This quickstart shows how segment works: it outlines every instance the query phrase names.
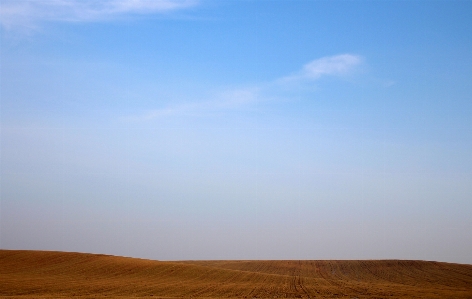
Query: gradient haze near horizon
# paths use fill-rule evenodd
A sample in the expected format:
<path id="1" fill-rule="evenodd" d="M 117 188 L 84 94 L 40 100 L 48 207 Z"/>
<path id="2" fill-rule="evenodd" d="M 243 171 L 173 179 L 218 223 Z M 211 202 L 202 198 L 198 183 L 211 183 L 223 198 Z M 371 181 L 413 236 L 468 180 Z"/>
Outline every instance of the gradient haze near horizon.
<path id="1" fill-rule="evenodd" d="M 144 0 L 60 1 L 3 0 L 0 7 L 1 37 L 1 163 L 0 248 L 91 252 L 165 260 L 212 259 L 412 259 L 472 263 L 472 1 L 148 1 Z"/>

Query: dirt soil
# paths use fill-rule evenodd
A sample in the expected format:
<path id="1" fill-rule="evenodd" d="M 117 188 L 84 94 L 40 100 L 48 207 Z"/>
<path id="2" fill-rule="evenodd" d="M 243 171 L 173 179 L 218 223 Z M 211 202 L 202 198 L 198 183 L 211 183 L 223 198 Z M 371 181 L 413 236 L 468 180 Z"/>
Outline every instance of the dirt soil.
<path id="1" fill-rule="evenodd" d="M 190 261 L 168 262 L 92 254 L 61 252 L 0 250 L 0 298 L 141 298 L 242 298 L 246 299 L 261 298 L 457 298 L 472 298 L 472 265 L 444 263 L 440 262 L 393 260 L 333 260 L 221 261 Z"/>

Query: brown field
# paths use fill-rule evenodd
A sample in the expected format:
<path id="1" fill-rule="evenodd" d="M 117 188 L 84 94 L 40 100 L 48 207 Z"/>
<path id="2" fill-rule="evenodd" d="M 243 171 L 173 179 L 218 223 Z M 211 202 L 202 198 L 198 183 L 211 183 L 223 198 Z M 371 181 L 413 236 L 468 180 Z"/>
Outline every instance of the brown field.
<path id="1" fill-rule="evenodd" d="M 346 261 L 342 260 L 262 261 L 198 261 L 166 262 L 92 254 L 57 252 L 0 250 L 0 298 L 68 298 L 72 297 L 91 298 L 239 298 L 414 298 L 472 298 L 472 265 L 455 264 L 438 262 L 391 260 L 360 260 Z"/>

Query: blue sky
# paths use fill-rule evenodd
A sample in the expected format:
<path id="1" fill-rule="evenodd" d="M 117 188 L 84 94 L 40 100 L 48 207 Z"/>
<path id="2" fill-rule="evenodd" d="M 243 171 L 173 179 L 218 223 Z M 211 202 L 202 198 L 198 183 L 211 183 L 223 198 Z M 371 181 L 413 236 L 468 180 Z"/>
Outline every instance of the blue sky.
<path id="1" fill-rule="evenodd" d="M 0 9 L 1 41 L 1 165 L 0 248 L 94 252 L 166 260 L 191 259 L 414 259 L 472 263 L 472 118 L 472 1 L 247 1 L 107 0 L 95 1 L 63 0 L 3 0 Z"/>

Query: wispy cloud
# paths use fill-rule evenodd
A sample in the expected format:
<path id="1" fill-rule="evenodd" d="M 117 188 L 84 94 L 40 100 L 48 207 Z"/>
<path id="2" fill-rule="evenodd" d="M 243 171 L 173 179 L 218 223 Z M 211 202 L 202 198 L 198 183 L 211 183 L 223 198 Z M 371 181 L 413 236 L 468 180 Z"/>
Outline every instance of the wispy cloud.
<path id="1" fill-rule="evenodd" d="M 340 76 L 348 74 L 356 69 L 363 61 L 361 56 L 350 54 L 341 54 L 343 55 L 329 56 L 314 60 L 304 65 L 301 70 L 291 75 L 279 78 L 267 83 L 262 84 L 249 88 L 231 89 L 214 95 L 213 100 L 199 101 L 195 101 L 183 104 L 171 106 L 160 109 L 150 110 L 140 116 L 131 117 L 127 119 L 144 121 L 171 115 L 200 115 L 206 112 L 233 109 L 245 106 L 274 97 L 273 95 L 279 93 L 287 94 L 287 91 L 293 90 L 300 88 L 300 84 L 311 83 L 325 76 Z M 288 83 L 297 83 L 295 84 L 286 84 Z"/>
<path id="2" fill-rule="evenodd" d="M 44 21 L 86 22 L 107 20 L 125 14 L 143 14 L 162 13 L 191 7 L 198 4 L 198 0 L 2 0 L 0 7 L 0 22 L 2 27 L 6 29 L 21 28 L 28 28 L 32 29 L 37 27 L 39 22 Z"/>
<path id="3" fill-rule="evenodd" d="M 181 115 L 190 116 L 203 115 L 211 112 L 234 109 L 256 102 L 260 97 L 259 93 L 260 88 L 256 87 L 254 88 L 244 88 L 236 89 L 215 93 L 210 100 L 196 101 L 178 104 L 162 108 L 148 110 L 142 114 L 126 118 L 126 120 L 135 121 L 145 121 L 170 116 L 183 116 Z"/>
<path id="4" fill-rule="evenodd" d="M 282 78 L 277 81 L 281 82 L 300 81 L 312 80 L 316 80 L 323 76 L 328 75 L 333 75 L 335 76 L 344 75 L 350 72 L 363 61 L 360 56 L 351 54 L 341 54 L 343 55 L 329 56 L 314 60 L 304 65 L 302 69 L 296 73 Z"/>

